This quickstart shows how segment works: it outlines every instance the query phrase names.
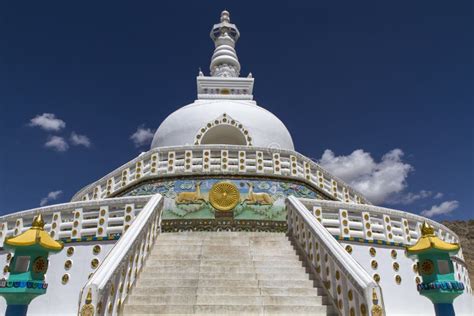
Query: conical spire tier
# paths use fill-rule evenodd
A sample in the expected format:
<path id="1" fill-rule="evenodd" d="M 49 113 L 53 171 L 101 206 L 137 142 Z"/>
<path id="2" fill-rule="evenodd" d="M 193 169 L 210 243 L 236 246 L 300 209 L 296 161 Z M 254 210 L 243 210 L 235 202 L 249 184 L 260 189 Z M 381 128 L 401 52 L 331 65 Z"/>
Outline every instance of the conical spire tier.
<path id="1" fill-rule="evenodd" d="M 238 29 L 235 24 L 230 23 L 230 15 L 228 11 L 225 10 L 221 12 L 220 23 L 214 25 L 211 31 L 210 35 L 215 44 L 215 49 L 211 60 L 210 69 L 211 76 L 216 77 L 239 77 L 241 67 L 235 50 L 235 44 L 240 36 Z"/>
<path id="2" fill-rule="evenodd" d="M 198 99 L 224 99 L 247 100 L 253 100 L 253 89 L 254 79 L 250 75 L 246 78 L 239 77 L 241 68 L 237 54 L 235 49 L 235 45 L 240 36 L 240 32 L 235 24 L 230 23 L 230 13 L 225 10 L 221 12 L 220 23 L 213 25 L 210 34 L 211 39 L 214 41 L 215 47 L 211 60 L 210 67 L 210 76 L 205 76 L 203 72 L 199 71 L 197 81 Z"/>

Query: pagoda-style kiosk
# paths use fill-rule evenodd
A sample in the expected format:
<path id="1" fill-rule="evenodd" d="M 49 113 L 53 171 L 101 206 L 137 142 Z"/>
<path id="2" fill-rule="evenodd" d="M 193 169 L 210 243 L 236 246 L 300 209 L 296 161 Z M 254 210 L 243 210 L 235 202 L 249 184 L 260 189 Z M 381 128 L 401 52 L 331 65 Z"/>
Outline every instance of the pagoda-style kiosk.
<path id="1" fill-rule="evenodd" d="M 35 298 L 40 295 L 45 294 L 48 286 L 44 279 L 48 268 L 48 255 L 62 250 L 63 244 L 53 239 L 44 229 L 44 223 L 41 214 L 34 218 L 31 228 L 19 235 L 5 240 L 4 247 L 13 251 L 14 255 L 11 261 L 9 278 L 0 281 L 0 294 L 7 300 L 7 305 L 6 316 L 15 315 L 26 315 L 29 303 Z"/>
<path id="2" fill-rule="evenodd" d="M 454 309 L 452 303 L 457 296 L 461 295 L 464 289 L 464 283 L 455 280 L 454 273 L 453 264 L 450 256 L 457 254 L 460 248 L 459 244 L 455 243 L 447 243 L 438 238 L 434 233 L 434 229 L 425 222 L 422 227 L 421 232 L 422 234 L 416 244 L 407 248 L 407 252 L 408 256 L 418 259 L 418 269 L 424 281 L 417 286 L 419 293 L 432 301 L 434 305 L 436 314 L 446 316 L 455 315 Z"/>

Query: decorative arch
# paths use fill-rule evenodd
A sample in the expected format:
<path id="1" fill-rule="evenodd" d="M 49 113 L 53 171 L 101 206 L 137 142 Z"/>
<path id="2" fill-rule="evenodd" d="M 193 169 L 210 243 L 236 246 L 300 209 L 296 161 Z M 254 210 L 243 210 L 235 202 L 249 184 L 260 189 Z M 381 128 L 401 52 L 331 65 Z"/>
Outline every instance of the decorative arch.
<path id="1" fill-rule="evenodd" d="M 223 114 L 200 128 L 195 137 L 194 145 L 217 144 L 224 144 L 237 145 L 252 146 L 252 138 L 246 128 L 244 128 L 243 124 L 224 113 Z"/>

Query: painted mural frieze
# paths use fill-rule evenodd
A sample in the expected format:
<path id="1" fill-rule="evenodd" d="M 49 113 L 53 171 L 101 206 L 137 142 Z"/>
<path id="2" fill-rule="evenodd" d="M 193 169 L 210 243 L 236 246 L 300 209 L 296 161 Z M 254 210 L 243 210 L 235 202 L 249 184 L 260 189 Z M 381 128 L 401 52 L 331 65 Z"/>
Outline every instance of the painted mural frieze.
<path id="1" fill-rule="evenodd" d="M 123 194 L 128 196 L 147 195 L 159 193 L 166 197 L 163 219 L 213 219 L 219 216 L 224 209 L 220 208 L 214 201 L 220 201 L 232 206 L 230 216 L 237 220 L 261 220 L 286 221 L 285 198 L 291 195 L 303 198 L 322 199 L 323 197 L 302 184 L 273 180 L 239 179 L 228 179 L 212 178 L 210 179 L 185 179 L 147 183 L 135 188 L 128 192 Z M 231 193 L 234 200 L 226 201 L 231 197 Z"/>

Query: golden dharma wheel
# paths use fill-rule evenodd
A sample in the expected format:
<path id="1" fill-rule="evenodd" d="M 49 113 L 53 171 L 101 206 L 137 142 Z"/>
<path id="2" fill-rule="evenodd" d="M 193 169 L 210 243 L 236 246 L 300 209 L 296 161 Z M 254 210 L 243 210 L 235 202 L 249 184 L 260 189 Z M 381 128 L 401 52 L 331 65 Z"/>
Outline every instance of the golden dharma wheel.
<path id="1" fill-rule="evenodd" d="M 228 211 L 233 209 L 240 201 L 240 193 L 236 185 L 232 183 L 228 182 L 218 182 L 213 185 L 209 192 L 209 201 L 214 208 L 220 211 Z"/>

